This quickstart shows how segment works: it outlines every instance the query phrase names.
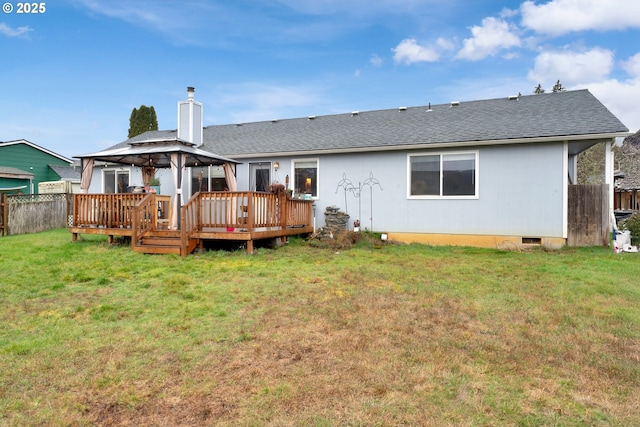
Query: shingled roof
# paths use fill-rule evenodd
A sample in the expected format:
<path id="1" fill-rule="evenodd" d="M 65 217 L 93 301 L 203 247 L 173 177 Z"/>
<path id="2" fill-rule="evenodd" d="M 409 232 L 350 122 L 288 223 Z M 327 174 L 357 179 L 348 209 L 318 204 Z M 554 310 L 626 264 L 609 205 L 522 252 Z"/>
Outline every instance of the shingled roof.
<path id="1" fill-rule="evenodd" d="M 49 167 L 54 170 L 55 173 L 59 176 L 61 180 L 68 181 L 80 181 L 81 175 L 79 168 L 76 168 L 72 166 L 63 166 L 50 164 Z"/>
<path id="2" fill-rule="evenodd" d="M 550 138 L 565 137 L 571 139 L 605 138 L 629 132 L 627 128 L 600 102 L 587 89 L 564 92 L 435 105 L 349 113 L 237 124 L 206 126 L 204 130 L 204 149 L 232 158 L 266 155 L 301 154 L 416 148 L 422 146 L 480 142 L 541 141 Z M 175 138 L 176 130 L 147 132 L 119 145 L 133 141 L 154 138 Z"/>
<path id="3" fill-rule="evenodd" d="M 6 178 L 23 179 L 32 179 L 34 176 L 34 174 L 29 172 L 24 171 L 17 168 L 12 167 L 0 166 L 0 177 Z"/>

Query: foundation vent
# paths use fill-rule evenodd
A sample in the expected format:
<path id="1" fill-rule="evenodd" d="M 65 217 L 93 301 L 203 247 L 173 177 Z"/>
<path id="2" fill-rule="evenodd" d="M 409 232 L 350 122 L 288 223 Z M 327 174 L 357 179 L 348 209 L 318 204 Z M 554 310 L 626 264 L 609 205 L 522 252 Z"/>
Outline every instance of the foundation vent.
<path id="1" fill-rule="evenodd" d="M 522 237 L 522 244 L 525 245 L 541 245 L 542 243 L 542 239 L 539 237 Z"/>

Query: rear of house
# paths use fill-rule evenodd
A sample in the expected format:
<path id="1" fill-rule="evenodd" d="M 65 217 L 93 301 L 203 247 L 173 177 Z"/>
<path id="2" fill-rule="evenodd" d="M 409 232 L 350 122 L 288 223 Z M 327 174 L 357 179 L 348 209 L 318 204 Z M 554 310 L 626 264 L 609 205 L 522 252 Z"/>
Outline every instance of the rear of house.
<path id="1" fill-rule="evenodd" d="M 253 123 L 205 127 L 205 148 L 242 161 L 237 172 L 239 185 L 255 190 L 261 182 L 288 181 L 295 196 L 309 195 L 315 200 L 317 224 L 323 225 L 326 206 L 337 206 L 365 228 L 388 233 L 391 238 L 399 241 L 501 247 L 531 243 L 557 247 L 566 243 L 570 227 L 569 191 L 576 180 L 577 154 L 596 144 L 605 144 L 607 156 L 607 186 L 612 184 L 610 148 L 616 137 L 627 136 L 628 129 L 586 90 L 437 105 Z"/>
<path id="2" fill-rule="evenodd" d="M 204 127 L 202 149 L 237 160 L 236 179 L 240 191 L 268 191 L 271 184 L 282 183 L 291 191 L 292 197 L 314 200 L 314 225 L 323 227 L 325 208 L 334 206 L 349 214 L 351 228 L 357 220 L 362 228 L 388 233 L 389 237 L 398 241 L 497 247 L 512 247 L 530 243 L 558 247 L 566 243 L 573 228 L 584 234 L 592 233 L 591 226 L 572 225 L 570 199 L 576 176 L 577 154 L 596 144 L 604 144 L 607 168 L 604 200 L 594 202 L 601 207 L 604 218 L 598 226 L 601 241 L 607 226 L 613 198 L 613 180 L 611 147 L 616 138 L 628 135 L 628 129 L 587 90 L 565 92 L 383 110 Z M 220 167 L 200 165 L 188 171 L 186 194 L 224 189 L 224 175 Z M 156 138 L 175 138 L 180 130 L 147 132 L 119 145 Z M 200 121 L 181 118 L 178 123 L 196 123 Z"/>

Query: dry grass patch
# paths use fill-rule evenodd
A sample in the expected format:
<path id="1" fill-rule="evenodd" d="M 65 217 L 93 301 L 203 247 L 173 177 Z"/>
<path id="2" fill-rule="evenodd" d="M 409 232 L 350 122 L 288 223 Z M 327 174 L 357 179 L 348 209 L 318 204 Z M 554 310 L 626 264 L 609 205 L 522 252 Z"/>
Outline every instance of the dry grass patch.
<path id="1" fill-rule="evenodd" d="M 640 267 L 636 259 L 596 248 L 575 251 L 515 253 L 475 249 L 388 245 L 380 249 L 358 244 L 351 250 L 318 249 L 296 242 L 277 250 L 260 250 L 255 254 L 212 252 L 186 258 L 139 255 L 124 247 L 109 247 L 98 240 L 70 244 L 68 234 L 42 233 L 54 252 L 33 249 L 32 237 L 0 241 L 0 249 L 13 248 L 3 260 L 14 274 L 0 286 L 3 309 L 0 316 L 0 425 L 328 426 L 471 425 L 639 425 L 640 411 L 636 395 L 640 385 L 640 287 L 635 283 Z"/>

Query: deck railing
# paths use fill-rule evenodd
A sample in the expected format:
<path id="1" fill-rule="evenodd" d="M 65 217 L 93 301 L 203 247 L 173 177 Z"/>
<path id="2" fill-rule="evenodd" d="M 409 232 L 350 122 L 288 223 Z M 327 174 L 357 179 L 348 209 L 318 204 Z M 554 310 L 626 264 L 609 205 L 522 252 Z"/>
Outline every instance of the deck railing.
<path id="1" fill-rule="evenodd" d="M 155 221 L 159 220 L 167 219 L 170 213 L 169 204 L 170 196 L 164 196 L 140 193 L 118 193 L 116 194 L 74 194 L 74 198 L 72 220 L 72 226 L 77 227 L 122 228 L 128 229 L 133 227 L 133 210 L 144 198 L 153 196 L 152 201 L 157 211 L 154 214 Z"/>
<path id="2" fill-rule="evenodd" d="M 260 229 L 282 228 L 308 226 L 311 224 L 311 202 L 301 200 L 293 200 L 270 193 L 252 192 L 204 192 L 196 194 L 183 208 L 186 232 L 224 229 L 228 231 L 240 230 L 250 232 Z"/>
<path id="3" fill-rule="evenodd" d="M 146 194 L 138 193 L 120 193 L 116 194 L 74 194 L 73 222 L 73 226 L 78 227 L 123 228 L 131 228 L 132 224 L 132 210 L 143 198 Z"/>
<path id="4" fill-rule="evenodd" d="M 183 207 L 180 216 L 180 230 L 187 235 L 200 231 L 245 231 L 250 232 L 263 229 L 283 228 L 310 226 L 312 219 L 311 201 L 289 199 L 272 193 L 252 192 L 203 192 L 195 194 Z M 121 193 L 117 194 L 74 194 L 73 227 L 87 227 L 135 229 L 131 233 L 140 236 L 151 227 L 156 229 L 163 218 L 166 222 L 170 211 L 169 196 L 138 193 Z"/>
<path id="5" fill-rule="evenodd" d="M 158 208 L 154 194 L 147 194 L 134 208 L 132 214 L 132 245 L 136 246 L 140 238 L 148 231 L 157 226 Z"/>

